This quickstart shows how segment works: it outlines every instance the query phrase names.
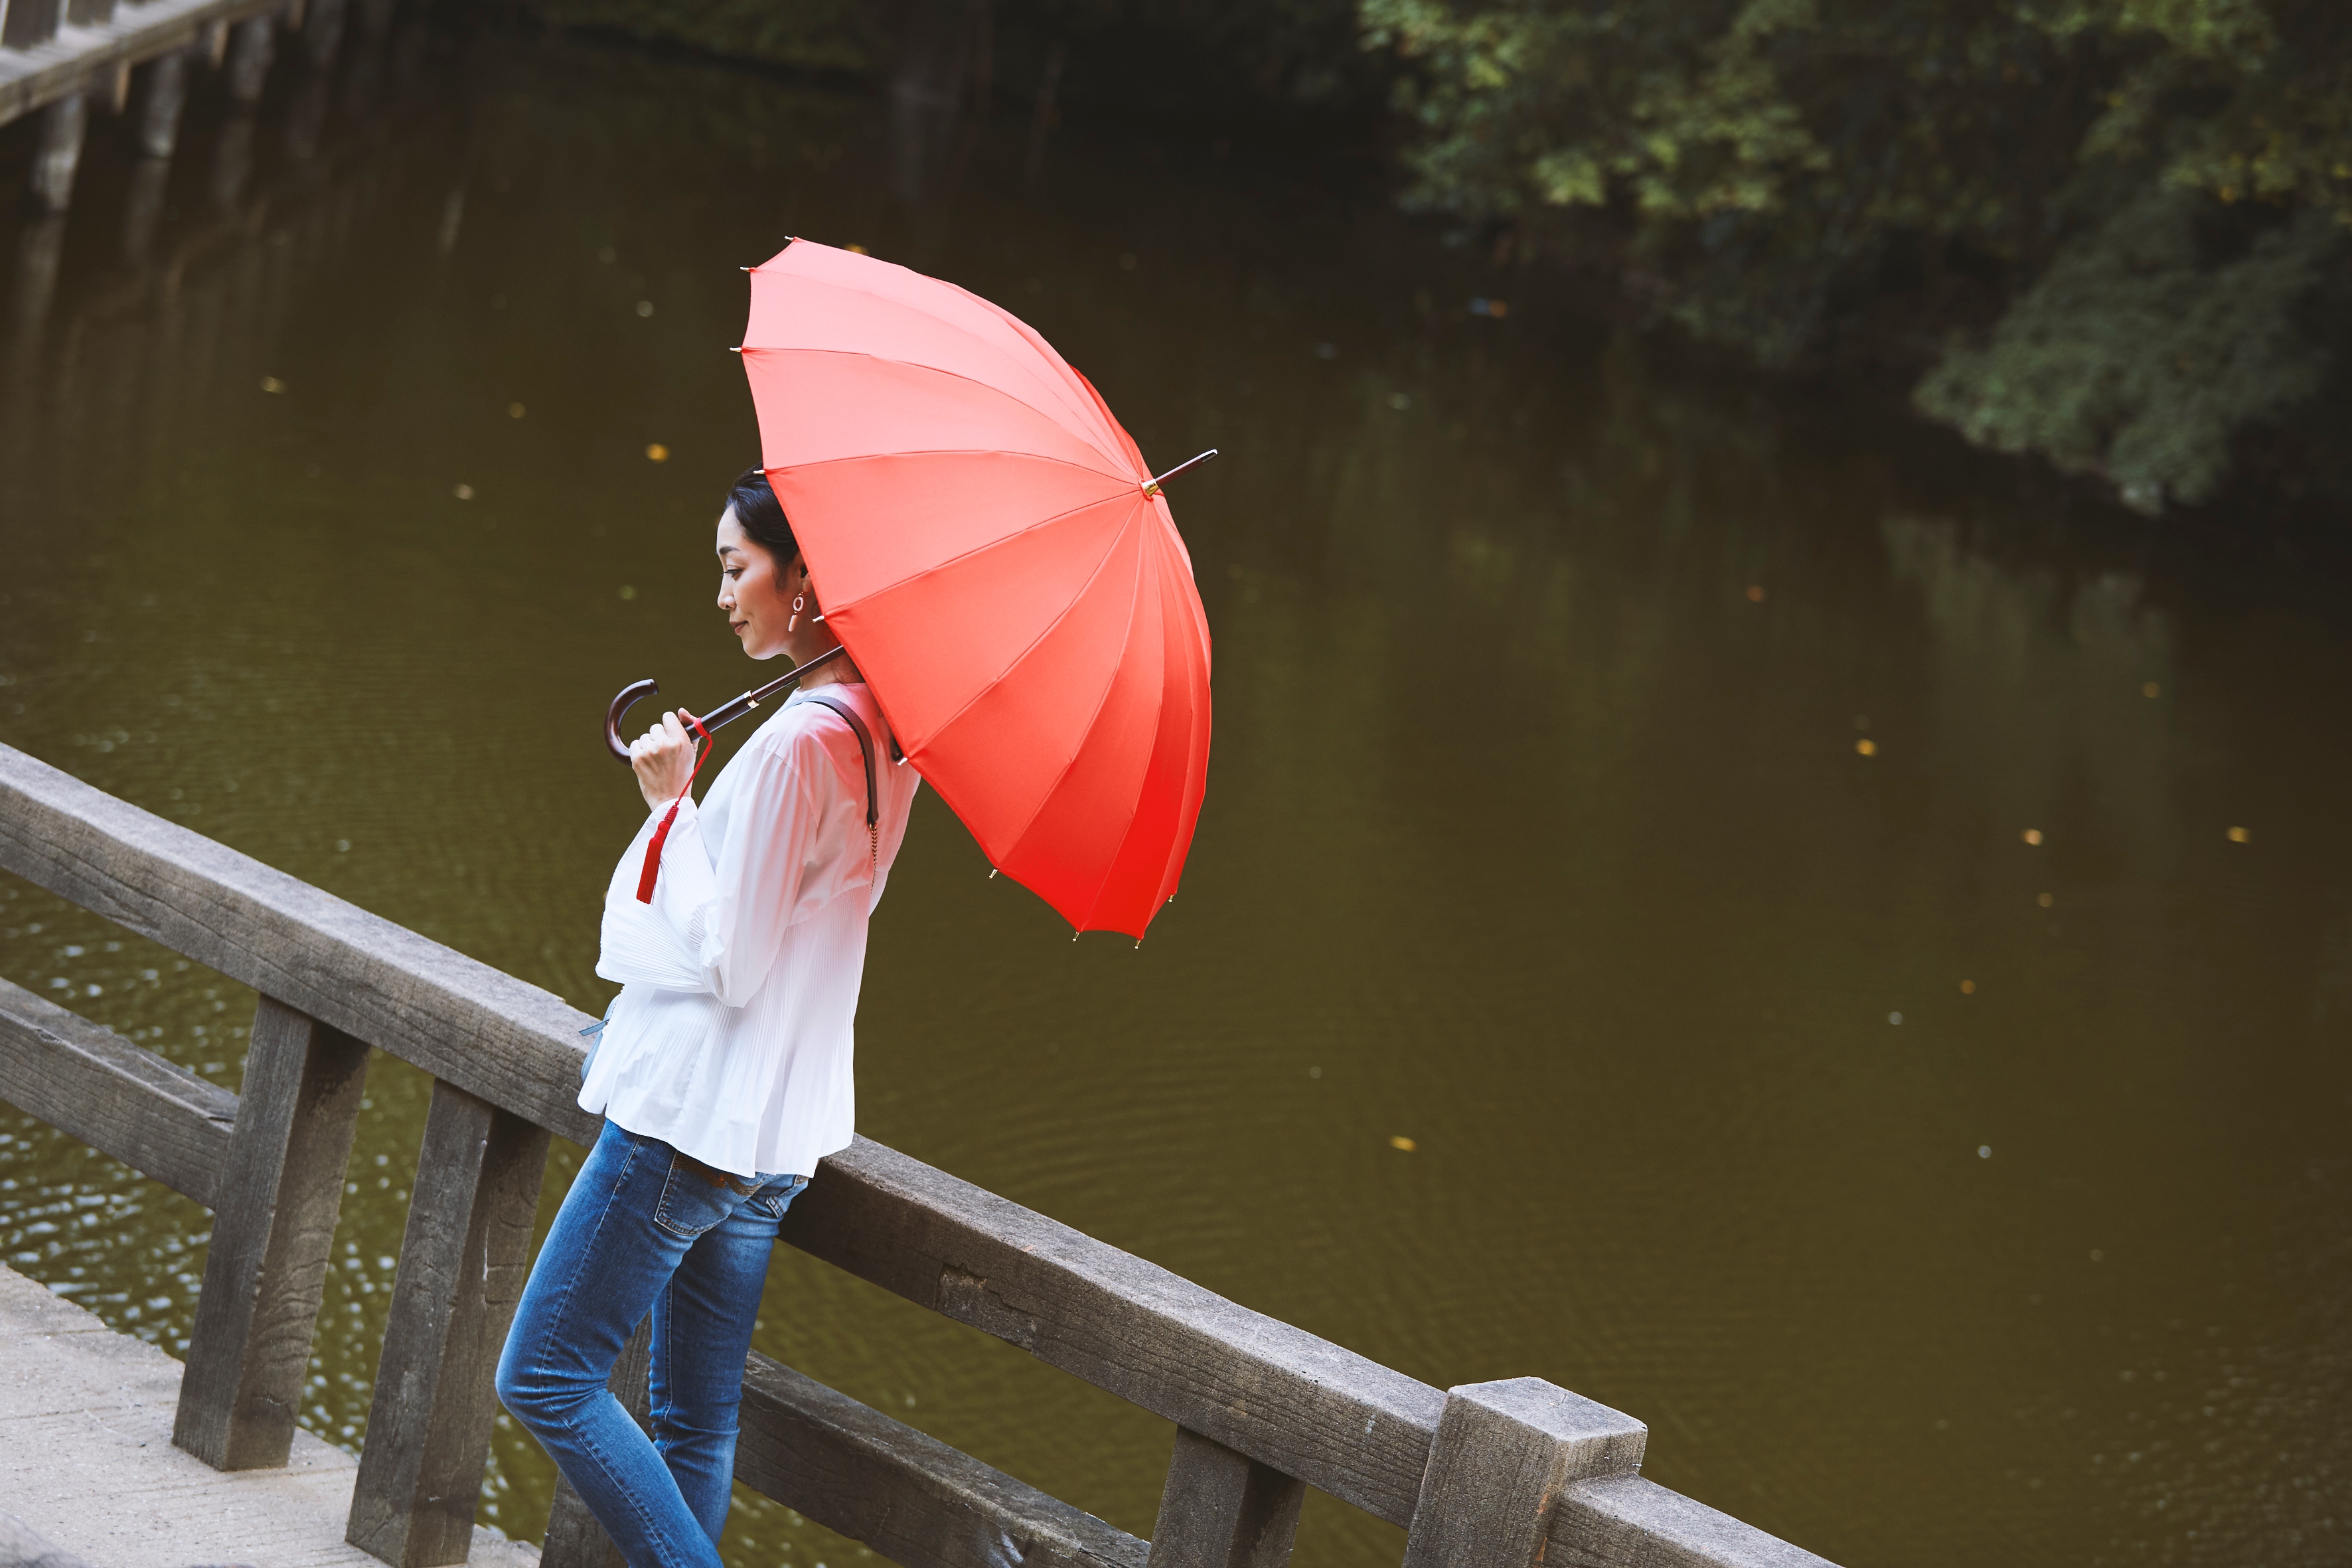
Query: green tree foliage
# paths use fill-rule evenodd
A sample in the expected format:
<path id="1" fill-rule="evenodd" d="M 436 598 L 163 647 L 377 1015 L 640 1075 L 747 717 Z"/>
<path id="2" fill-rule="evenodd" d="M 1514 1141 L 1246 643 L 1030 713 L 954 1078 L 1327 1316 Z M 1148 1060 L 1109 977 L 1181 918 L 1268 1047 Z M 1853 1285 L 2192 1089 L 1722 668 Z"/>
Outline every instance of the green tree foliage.
<path id="1" fill-rule="evenodd" d="M 2226 472 L 2231 435 L 2315 395 L 2329 378 L 2318 297 L 2346 290 L 2345 228 L 2352 224 L 2352 4 L 2325 0 L 1360 0 L 1367 42 L 1404 63 L 1398 104 L 1415 124 L 1408 200 L 1477 225 L 1506 225 L 1587 251 L 1616 244 L 1630 280 L 1692 330 L 1784 365 L 1827 353 L 1853 333 L 1900 340 L 1974 312 L 1982 330 L 1946 347 L 1920 386 L 1919 405 L 1980 442 L 2108 476 L 2134 505 L 2210 497 Z"/>
<path id="2" fill-rule="evenodd" d="M 557 26 L 598 29 L 654 41 L 678 44 L 728 57 L 815 69 L 868 73 L 886 66 L 891 55 L 885 17 L 876 5 L 854 0 L 526 0 L 531 12 Z"/>

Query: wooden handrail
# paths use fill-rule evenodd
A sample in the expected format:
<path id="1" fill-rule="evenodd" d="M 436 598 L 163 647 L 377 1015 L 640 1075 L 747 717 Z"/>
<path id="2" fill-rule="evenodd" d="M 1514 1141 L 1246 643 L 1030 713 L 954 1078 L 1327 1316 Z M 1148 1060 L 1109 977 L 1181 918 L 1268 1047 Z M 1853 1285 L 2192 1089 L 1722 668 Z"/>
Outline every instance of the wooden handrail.
<path id="1" fill-rule="evenodd" d="M 1269 1519 L 1274 1537 L 1181 1560 L 1240 1564 L 1286 1561 L 1297 1501 L 1281 1483 L 1302 1481 L 1410 1530 L 1409 1568 L 1484 1568 L 1497 1539 L 1518 1539 L 1508 1559 L 1789 1568 L 1822 1560 L 1639 1478 L 1640 1423 L 1532 1379 L 1439 1391 L 883 1146 L 863 1139 L 831 1159 L 786 1221 L 783 1239 L 865 1279 L 987 1332 L 1176 1423 L 1181 1432 L 1164 1511 L 1213 1498 L 1233 1528 L 1162 1534 L 1239 1542 L 1242 1522 Z M 26 754 L 0 746 L 0 867 L 256 989 L 271 1006 L 421 1067 L 437 1079 L 435 1111 L 454 1148 L 508 1120 L 588 1144 L 600 1123 L 575 1105 L 583 1015 L 560 999 L 96 789 Z M 744 1479 L 836 1529 L 894 1515 L 850 1507 L 861 1485 L 909 1489 L 898 1530 L 936 1514 L 966 1533 L 1025 1520 L 1039 1542 L 1068 1540 L 1037 1561 L 1139 1562 L 1127 1538 L 996 1472 L 755 1357 L 746 1403 Z M 230 1156 L 220 1117 L 236 1116 L 239 1140 L 260 1112 L 16 987 L 0 983 L 0 1094 L 215 1207 L 230 1196 L 216 1164 Z M 448 1192 L 413 1210 L 394 1303 L 402 1301 L 413 1247 L 436 1254 L 416 1275 L 446 1279 L 452 1258 L 474 1259 L 530 1152 L 523 1145 L 449 1176 Z M 373 1522 L 361 1544 L 419 1568 L 462 1533 L 407 1522 L 425 1468 L 459 1473 L 486 1436 L 434 1456 L 447 1436 L 420 1430 L 363 1472 L 391 1479 L 362 1491 Z M 478 1422 L 488 1391 L 483 1336 L 504 1327 L 493 1293 L 485 1308 L 433 1297 L 418 1310 L 442 1328 L 399 1331 L 418 1386 L 457 1390 L 448 1423 Z M 789 1472 L 820 1450 L 847 1468 L 812 1479 L 814 1502 L 791 1487 Z M 457 1269 L 487 1281 L 493 1259 Z"/>
<path id="2" fill-rule="evenodd" d="M 258 15 L 285 10 L 290 0 L 150 0 L 121 5 L 107 21 L 80 26 L 65 19 L 65 5 L 57 5 L 57 16 L 47 32 L 0 47 L 0 125 L 64 96 L 80 91 L 101 76 L 195 44 L 206 31 Z"/>

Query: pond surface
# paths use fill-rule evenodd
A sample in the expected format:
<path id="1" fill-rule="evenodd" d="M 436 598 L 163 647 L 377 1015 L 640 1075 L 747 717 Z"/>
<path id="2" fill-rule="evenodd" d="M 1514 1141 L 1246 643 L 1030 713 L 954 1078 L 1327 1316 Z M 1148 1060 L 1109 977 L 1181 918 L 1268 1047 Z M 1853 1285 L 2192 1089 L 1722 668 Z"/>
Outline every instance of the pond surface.
<path id="1" fill-rule="evenodd" d="M 913 149 L 871 97 L 572 41 L 457 36 L 412 22 L 313 77 L 288 51 L 257 121 L 233 118 L 210 78 L 161 196 L 102 120 L 70 224 L 21 227 L 0 354 L 0 741 L 593 1009 L 597 897 L 641 807 L 593 734 L 607 695 L 640 675 L 703 707 L 747 679 L 709 600 L 709 520 L 756 438 L 733 343 L 751 264 L 795 234 L 866 247 L 1008 303 L 1094 379 L 1157 465 L 1223 447 L 1175 497 L 1217 640 L 1215 753 L 1189 876 L 1145 943 L 1067 934 L 927 793 L 877 922 L 860 1021 L 864 1132 L 1435 1384 L 1538 1373 L 1648 1422 L 1651 1477 L 1848 1564 L 2340 1563 L 2352 1552 L 2352 646 L 2338 589 L 2219 568 L 1914 426 L 1888 400 L 1815 398 L 1545 304 L 1535 276 L 1441 244 L 1301 155 L 1182 131 L 1058 129 L 1030 180 L 1027 115 Z M 980 1335 L 790 1254 L 772 1278 L 760 1348 L 1140 1534 L 1153 1521 L 1168 1426 Z M 206 1215 L 24 1117 L 0 1112 L 0 1258 L 167 1348 L 185 1343 Z M 0 971 L 234 1088 L 251 995 L 0 876 Z M 427 1085 L 379 1058 L 352 1170 L 306 1424 L 358 1443 Z M 730 1525 L 730 1563 L 841 1563 L 859 1551 L 751 1499 Z M 484 1519 L 535 1539 L 552 1473 L 528 1438 L 501 1427 Z M 1394 1562 L 1400 1532 L 1317 1498 L 1296 1559 L 1307 1568 Z M 31 139 L 0 133 L 0 184 L 20 180 Z M 549 1212 L 578 1154 L 559 1144 Z"/>

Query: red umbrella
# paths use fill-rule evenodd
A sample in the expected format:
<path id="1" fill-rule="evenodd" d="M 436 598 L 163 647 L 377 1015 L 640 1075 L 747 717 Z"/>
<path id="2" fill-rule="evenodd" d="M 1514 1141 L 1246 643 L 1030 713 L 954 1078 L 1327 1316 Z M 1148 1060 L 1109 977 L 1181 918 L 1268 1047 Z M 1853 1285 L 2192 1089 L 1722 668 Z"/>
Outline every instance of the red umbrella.
<path id="1" fill-rule="evenodd" d="M 868 681 L 908 759 L 969 827 L 994 866 L 1043 897 L 1076 928 L 1141 933 L 1174 893 L 1203 795 L 1210 739 L 1210 638 L 1187 552 L 1150 470 L 1091 384 L 1023 321 L 963 289 L 869 257 L 799 240 L 753 272 L 742 358 L 761 424 L 764 466 L 822 590 L 826 619 Z"/>

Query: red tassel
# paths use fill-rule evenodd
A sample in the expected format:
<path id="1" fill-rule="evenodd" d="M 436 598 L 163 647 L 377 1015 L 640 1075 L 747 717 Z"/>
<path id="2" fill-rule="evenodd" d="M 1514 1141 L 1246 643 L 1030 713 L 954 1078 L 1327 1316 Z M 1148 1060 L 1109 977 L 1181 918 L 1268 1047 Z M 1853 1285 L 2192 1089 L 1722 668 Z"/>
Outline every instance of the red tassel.
<path id="1" fill-rule="evenodd" d="M 649 843 L 644 861 L 636 894 L 638 902 L 650 904 L 659 871 L 662 848 L 679 808 L 679 803 L 675 800 Z"/>
<path id="2" fill-rule="evenodd" d="M 659 872 L 662 850 L 668 832 L 708 752 L 708 745 L 698 742 L 695 763 L 688 779 L 669 808 L 649 843 L 643 865 L 636 897 L 640 903 L 650 904 Z M 709 732 L 689 716 L 688 721 L 693 723 L 703 742 L 709 742 Z"/>

